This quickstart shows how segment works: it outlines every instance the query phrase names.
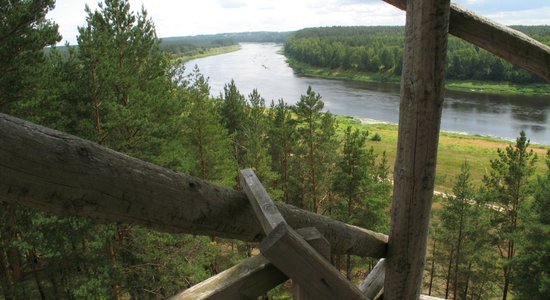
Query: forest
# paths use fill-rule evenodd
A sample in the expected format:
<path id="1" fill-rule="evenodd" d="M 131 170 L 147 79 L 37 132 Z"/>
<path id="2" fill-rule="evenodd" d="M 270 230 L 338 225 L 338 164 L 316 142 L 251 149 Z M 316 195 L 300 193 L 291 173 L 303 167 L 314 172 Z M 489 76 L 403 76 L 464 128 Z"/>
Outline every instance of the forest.
<path id="1" fill-rule="evenodd" d="M 196 68 L 186 73 L 182 64 L 163 51 L 152 20 L 145 9 L 133 11 L 127 0 L 104 0 L 96 10 L 86 9 L 85 25 L 78 28 L 78 47 L 68 49 L 67 56 L 54 49 L 45 54 L 42 48 L 55 45 L 60 39 L 56 24 L 46 19 L 46 13 L 54 8 L 55 0 L 33 1 L 2 1 L 0 38 L 0 112 L 78 136 L 127 155 L 239 190 L 237 175 L 240 169 L 253 168 L 275 201 L 286 203 L 375 231 L 387 233 L 392 189 L 391 172 L 385 152 L 377 153 L 369 146 L 384 137 L 370 133 L 359 126 L 340 124 L 335 116 L 325 111 L 322 97 L 309 87 L 294 106 L 281 100 L 265 100 L 256 89 L 248 95 L 241 94 L 234 82 L 228 82 L 220 96 L 212 98 L 207 78 Z M 170 296 L 222 271 L 255 252 L 257 245 L 211 237 L 161 233 L 140 226 L 71 217 L 62 218 L 5 202 L 0 199 L 0 299 L 160 299 Z M 521 132 L 516 143 L 498 151 L 480 186 L 472 185 L 468 163 L 464 163 L 461 174 L 455 178 L 452 193 L 437 199 L 432 218 L 429 251 L 426 264 L 425 293 L 453 299 L 490 299 L 511 294 L 518 299 L 544 299 L 550 292 L 550 209 L 550 157 L 538 157 L 530 150 L 528 138 Z M 343 255 L 331 257 L 331 262 L 353 281 L 362 280 L 376 260 Z M 549 169 L 539 176 L 534 173 L 534 162 L 546 158 Z M 271 299 L 289 299 L 285 286 L 270 293 Z M 386 28 L 389 36 L 397 35 L 399 28 Z"/>
<path id="2" fill-rule="evenodd" d="M 173 37 L 161 38 L 160 45 L 161 50 L 177 55 L 185 55 L 190 56 L 196 53 L 207 49 L 232 45 L 245 42 L 254 43 L 282 43 L 286 41 L 291 32 L 244 32 L 240 33 L 226 33 L 210 35 L 204 35 L 177 37 Z"/>
<path id="3" fill-rule="evenodd" d="M 284 47 L 285 55 L 291 59 L 316 67 L 373 73 L 380 75 L 382 79 L 392 76 L 401 76 L 405 27 L 393 26 L 354 26 L 352 27 L 326 27 L 302 29 L 293 33 L 288 39 Z M 502 82 L 508 82 L 517 84 L 542 83 L 542 79 L 518 68 L 480 48 L 454 37 L 450 36 L 448 44 L 446 78 L 452 80 L 468 80 Z M 513 26 L 514 29 L 521 31 L 543 43 L 550 45 L 550 26 Z"/>

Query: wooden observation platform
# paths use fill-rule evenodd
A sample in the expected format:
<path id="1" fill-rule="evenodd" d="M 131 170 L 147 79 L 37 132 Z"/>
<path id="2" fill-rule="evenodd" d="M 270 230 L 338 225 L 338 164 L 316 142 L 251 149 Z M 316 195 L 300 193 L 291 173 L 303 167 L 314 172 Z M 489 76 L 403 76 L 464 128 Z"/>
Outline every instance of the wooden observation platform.
<path id="1" fill-rule="evenodd" d="M 383 299 L 419 299 L 434 184 L 439 131 L 444 90 L 444 74 L 448 33 L 452 34 L 489 51 L 539 76 L 550 83 L 550 47 L 538 42 L 519 32 L 477 15 L 445 0 L 383 0 L 407 12 L 405 47 L 401 92 L 397 157 L 394 172 L 394 189 L 389 237 L 290 206 L 274 204 L 252 172 L 246 169 L 240 175 L 247 194 L 214 185 L 196 178 L 146 163 L 73 136 L 0 114 L 0 201 L 15 203 L 63 216 L 81 216 L 142 225 L 161 231 L 189 233 L 260 242 L 261 255 L 249 259 L 177 295 L 172 299 L 252 299 L 290 278 L 299 285 L 297 297 L 301 299 L 374 299 L 383 288 Z M 330 253 L 384 258 L 358 288 L 346 280 L 326 259 Z"/>

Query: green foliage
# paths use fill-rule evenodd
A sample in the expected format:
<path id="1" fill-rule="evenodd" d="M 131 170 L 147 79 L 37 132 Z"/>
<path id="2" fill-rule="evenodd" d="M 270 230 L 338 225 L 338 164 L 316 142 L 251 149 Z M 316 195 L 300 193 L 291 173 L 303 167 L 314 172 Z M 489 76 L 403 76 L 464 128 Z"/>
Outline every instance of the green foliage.
<path id="1" fill-rule="evenodd" d="M 440 217 L 440 230 L 437 238 L 441 246 L 440 251 L 443 255 L 442 260 L 448 267 L 446 277 L 446 295 L 451 295 L 455 299 L 461 299 L 474 298 L 476 294 L 486 297 L 493 291 L 492 287 L 495 283 L 494 276 L 486 276 L 496 272 L 492 263 L 495 258 L 493 249 L 488 235 L 489 223 L 487 204 L 476 198 L 476 191 L 471 182 L 470 165 L 465 161 L 461 168 L 461 172 L 455 179 L 453 190 L 453 195 L 448 195 L 443 200 L 443 206 Z"/>
<path id="2" fill-rule="evenodd" d="M 243 162 L 244 167 L 253 169 L 264 185 L 271 186 L 276 177 L 275 173 L 271 169 L 271 160 L 268 154 L 269 145 L 268 144 L 268 116 L 266 113 L 265 101 L 255 88 L 248 96 L 248 102 L 246 123 L 243 129 L 244 140 L 243 143 L 245 150 Z M 272 195 L 274 190 L 270 190 Z"/>
<path id="3" fill-rule="evenodd" d="M 380 134 L 378 133 L 376 133 L 372 136 L 371 141 L 373 141 L 377 142 L 382 141 L 382 138 Z"/>
<path id="4" fill-rule="evenodd" d="M 0 0 L 0 7 L 0 59 L 0 112 L 10 112 L 11 104 L 33 95 L 36 80 L 40 77 L 40 65 L 44 62 L 42 49 L 47 46 L 55 45 L 61 38 L 58 32 L 58 25 L 46 19 L 46 14 L 54 8 L 55 0 L 38 0 L 34 1 L 16 0 Z"/>
<path id="5" fill-rule="evenodd" d="M 490 231 L 494 238 L 495 243 L 500 255 L 503 273 L 503 300 L 507 296 L 511 277 L 514 271 L 513 265 L 511 263 L 515 256 L 520 251 L 521 231 L 524 225 L 524 220 L 521 215 L 526 203 L 531 196 L 532 191 L 530 191 L 528 183 L 534 172 L 534 168 L 537 157 L 532 150 L 528 151 L 529 143 L 523 131 L 522 131 L 516 141 L 515 145 L 510 145 L 503 151 L 499 149 L 497 159 L 491 161 L 491 170 L 490 174 L 484 177 L 484 194 L 486 201 L 503 209 L 493 209 L 492 223 L 493 229 Z"/>
<path id="6" fill-rule="evenodd" d="M 550 154 L 547 154 L 546 162 L 548 169 L 545 176 L 538 176 L 535 186 L 534 199 L 532 204 L 526 207 L 523 217 L 526 223 L 525 230 L 525 237 L 522 249 L 514 260 L 514 266 L 515 272 L 512 277 L 513 292 L 518 295 L 518 299 L 546 299 L 550 293 L 550 211 L 548 208 L 550 207 Z"/>
<path id="7" fill-rule="evenodd" d="M 390 202 L 391 185 L 387 180 L 387 169 L 385 155 L 379 164 L 376 163 L 377 157 L 372 148 L 366 149 L 367 133 L 348 126 L 344 133 L 342 148 L 333 185 L 333 189 L 337 196 L 332 213 L 335 217 L 347 223 L 375 230 L 384 231 L 388 223 L 387 207 Z"/>
<path id="8" fill-rule="evenodd" d="M 166 77 L 166 60 L 158 48 L 159 41 L 156 36 L 153 24 L 144 8 L 139 14 L 131 11 L 129 2 L 125 0 L 107 0 L 99 5 L 99 10 L 92 11 L 86 6 L 87 20 L 86 26 L 78 28 L 79 55 L 83 65 L 85 88 L 87 92 L 83 95 L 89 102 L 93 110 L 96 130 L 95 140 L 116 150 L 140 157 L 144 148 L 149 148 L 148 142 L 155 142 L 148 138 L 154 135 L 156 124 L 160 124 L 164 115 L 160 115 L 155 106 L 161 100 L 168 99 L 169 83 Z"/>
<path id="9" fill-rule="evenodd" d="M 276 43 L 283 43 L 290 34 L 290 32 L 243 32 L 241 33 L 225 33 L 210 35 L 204 35 L 188 36 L 163 38 L 160 46 L 162 51 L 170 52 L 177 55 L 191 56 L 204 53 L 210 49 L 225 47 L 244 42 L 267 43 L 265 42 Z"/>
<path id="10" fill-rule="evenodd" d="M 324 104 L 320 95 L 314 92 L 310 86 L 305 94 L 301 96 L 300 100 L 292 109 L 296 115 L 297 127 L 296 155 L 292 173 L 295 198 L 294 202 L 300 207 L 308 209 L 318 213 L 320 212 L 320 201 L 327 195 L 331 181 L 331 174 L 330 169 L 334 161 L 334 156 L 327 153 L 327 150 L 335 148 L 335 121 L 333 117 L 330 113 L 323 113 Z"/>
<path id="11" fill-rule="evenodd" d="M 222 125 L 217 103 L 209 96 L 210 88 L 205 78 L 199 71 L 196 66 L 193 71 L 189 76 L 189 80 L 190 84 L 187 92 L 183 94 L 181 101 L 185 102 L 185 106 L 181 116 L 183 120 L 183 146 L 187 154 L 189 165 L 187 172 L 192 175 L 228 186 L 232 186 L 236 175 L 237 165 L 230 152 L 231 146 L 231 141 L 226 129 Z"/>
<path id="12" fill-rule="evenodd" d="M 355 72 L 365 72 L 377 74 L 378 80 L 386 81 L 393 76 L 400 76 L 402 71 L 402 61 L 404 42 L 404 27 L 376 27 L 355 26 L 351 27 L 333 27 L 309 28 L 300 30 L 291 35 L 285 44 L 285 55 L 290 58 L 314 67 L 345 70 Z M 452 36 L 449 40 L 446 73 L 446 79 L 510 82 L 519 84 L 534 83 L 543 83 L 541 79 L 512 65 L 482 49 Z M 548 43 L 550 34 L 550 26 L 523 26 L 519 28 L 535 38 Z"/>
<path id="13" fill-rule="evenodd" d="M 239 92 L 235 84 L 234 79 L 229 84 L 224 85 L 224 92 L 221 107 L 221 112 L 222 122 L 230 135 L 231 135 L 233 154 L 236 161 L 242 166 L 244 158 L 245 153 L 244 144 L 245 137 L 243 132 L 247 119 L 246 111 L 247 103 L 244 96 Z"/>
<path id="14" fill-rule="evenodd" d="M 282 191 L 282 200 L 286 203 L 290 203 L 291 199 L 291 180 L 290 176 L 291 162 L 292 157 L 295 151 L 295 139 L 297 134 L 296 127 L 296 122 L 292 118 L 292 110 L 281 98 L 276 105 L 273 101 L 269 110 L 270 117 L 270 121 L 268 141 L 269 141 L 269 153 L 271 157 L 271 166 L 273 171 L 277 174 L 277 178 L 274 183 L 274 187 L 278 190 Z"/>

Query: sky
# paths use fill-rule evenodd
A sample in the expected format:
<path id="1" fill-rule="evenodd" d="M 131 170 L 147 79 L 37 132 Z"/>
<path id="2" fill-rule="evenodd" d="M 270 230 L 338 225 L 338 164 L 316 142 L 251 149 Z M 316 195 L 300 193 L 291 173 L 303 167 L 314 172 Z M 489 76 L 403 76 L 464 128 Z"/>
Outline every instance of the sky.
<path id="1" fill-rule="evenodd" d="M 378 25 L 405 25 L 405 13 L 380 0 L 178 0 L 129 0 L 132 10 L 139 11 L 143 5 L 155 24 L 158 37 L 162 37 L 254 31 L 293 31 L 308 27 L 327 26 Z M 506 25 L 550 25 L 550 0 L 459 0 L 454 2 L 481 15 Z M 97 8 L 97 0 L 57 0 L 55 9 L 46 16 L 56 22 L 63 37 L 62 44 L 66 41 L 72 44 L 76 44 L 77 27 L 85 24 L 85 16 L 84 8 L 87 3 L 93 9 Z"/>

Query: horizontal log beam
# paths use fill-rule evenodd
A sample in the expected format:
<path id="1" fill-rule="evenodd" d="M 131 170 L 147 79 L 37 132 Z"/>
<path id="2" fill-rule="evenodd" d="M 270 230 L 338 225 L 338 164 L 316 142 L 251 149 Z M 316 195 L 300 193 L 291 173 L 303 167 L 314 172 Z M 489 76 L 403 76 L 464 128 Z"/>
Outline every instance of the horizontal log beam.
<path id="1" fill-rule="evenodd" d="M 206 300 L 245 299 L 256 299 L 270 290 L 288 280 L 287 276 L 279 270 L 264 257 L 261 254 L 257 256 L 248 258 L 236 265 L 169 298 L 169 300 Z M 325 253 L 324 257 L 328 259 L 331 255 L 325 251 L 331 251 L 324 248 L 329 245 L 315 228 L 310 227 L 296 230 L 299 235 L 321 254 Z"/>
<path id="2" fill-rule="evenodd" d="M 261 295 L 287 280 L 288 277 L 271 264 L 267 259 L 260 255 L 260 256 L 251 257 L 236 265 L 202 282 L 197 284 L 182 292 L 169 298 L 169 300 L 215 300 L 238 299 L 256 299 Z"/>
<path id="3" fill-rule="evenodd" d="M 105 148 L 86 140 L 24 121 L 4 114 L 0 114 L 0 201 L 19 204 L 63 216 L 81 216 L 142 225 L 164 232 L 176 232 L 232 238 L 247 241 L 259 241 L 264 235 L 244 193 L 218 186 L 188 175 L 162 168 Z M 316 227 L 330 243 L 334 253 L 341 254 L 348 253 L 365 257 L 382 257 L 386 254 L 387 236 L 337 221 L 287 205 L 278 205 L 279 211 L 292 228 Z"/>
<path id="4" fill-rule="evenodd" d="M 488 51 L 510 62 L 515 65 L 531 72 L 539 76 L 550 84 L 550 47 L 541 43 L 525 34 L 481 16 L 456 4 L 451 3 L 450 14 L 449 33 Z M 402 10 L 406 10 L 406 0 L 382 0 Z"/>

